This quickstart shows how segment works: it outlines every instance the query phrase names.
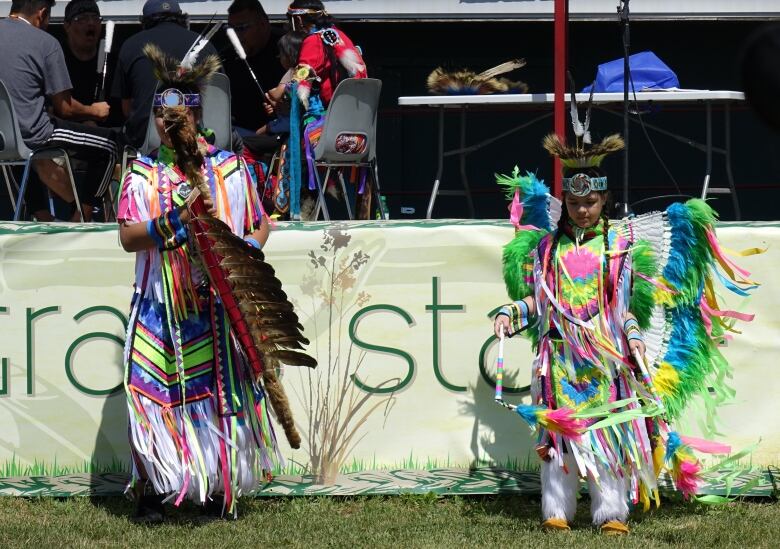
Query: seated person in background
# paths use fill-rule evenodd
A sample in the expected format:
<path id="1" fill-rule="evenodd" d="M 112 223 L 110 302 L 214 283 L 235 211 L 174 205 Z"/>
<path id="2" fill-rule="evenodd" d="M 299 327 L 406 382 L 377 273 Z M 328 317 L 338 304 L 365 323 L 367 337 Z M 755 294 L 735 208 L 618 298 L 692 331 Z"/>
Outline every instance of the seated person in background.
<path id="1" fill-rule="evenodd" d="M 154 44 L 164 53 L 177 58 L 182 58 L 199 35 L 187 29 L 187 15 L 182 12 L 178 3 L 174 0 L 147 0 L 143 7 L 141 21 L 144 30 L 132 36 L 125 41 L 120 49 L 118 62 L 113 80 L 112 96 L 121 99 L 123 113 L 126 118 L 125 131 L 129 143 L 139 149 L 144 143 L 148 127 L 153 98 L 158 82 L 153 73 L 152 65 L 142 52 L 144 46 L 148 43 Z M 216 54 L 216 50 L 210 43 L 200 53 L 199 60 L 211 54 Z"/>
<path id="2" fill-rule="evenodd" d="M 280 216 L 284 216 L 288 213 L 289 205 L 289 181 L 284 179 L 283 170 L 284 163 L 280 161 L 286 153 L 286 143 L 290 130 L 290 105 L 289 100 L 278 100 L 275 109 L 271 106 L 270 99 L 271 94 L 285 97 L 285 90 L 292 80 L 293 70 L 296 65 L 301 45 L 306 35 L 300 32 L 291 31 L 281 37 L 278 43 L 280 64 L 287 71 L 276 87 L 267 92 L 268 101 L 263 105 L 268 116 L 276 116 L 258 130 L 256 135 L 274 139 L 280 155 L 272 157 L 280 162 L 270 162 L 267 168 L 263 165 L 263 177 L 257 177 L 258 183 L 258 188 L 267 210 L 275 213 Z M 258 161 L 255 154 L 247 147 L 244 151 L 243 155 L 254 168 L 256 174 Z"/>
<path id="3" fill-rule="evenodd" d="M 65 38 L 61 42 L 68 73 L 73 86 L 71 93 L 73 98 L 85 105 L 89 105 L 99 100 L 97 93 L 102 82 L 101 74 L 102 66 L 98 65 L 102 19 L 96 0 L 70 0 L 66 5 L 64 19 Z M 31 179 L 27 196 L 28 210 L 40 214 L 35 217 L 49 219 L 50 215 L 47 194 L 35 171 L 30 174 Z M 112 101 L 109 117 L 105 121 L 99 122 L 83 120 L 86 125 L 98 125 L 106 127 L 121 127 L 123 120 L 120 104 Z M 71 164 L 74 177 L 80 185 L 89 170 L 86 163 L 72 159 Z M 84 183 L 88 186 L 97 187 L 103 174 L 94 172 L 90 175 L 95 180 Z M 99 206 L 94 204 L 93 217 L 97 214 Z M 112 178 L 119 179 L 118 169 Z M 108 71 L 106 82 L 110 82 L 110 71 Z"/>
<path id="4" fill-rule="evenodd" d="M 64 20 L 65 39 L 61 42 L 67 68 L 73 87 L 71 91 L 72 97 L 85 105 L 89 105 L 98 99 L 97 95 L 101 81 L 102 66 L 98 66 L 99 44 L 102 32 L 102 20 L 98 4 L 95 0 L 71 0 L 66 4 Z M 119 127 L 123 122 L 120 104 L 109 101 L 111 109 L 108 119 L 99 125 Z M 109 85 L 113 64 L 109 63 L 106 78 L 106 89 L 102 92 L 108 96 Z"/>
<path id="5" fill-rule="evenodd" d="M 86 106 L 71 96 L 73 86 L 67 72 L 63 51 L 58 41 L 46 32 L 53 0 L 13 0 L 9 17 L 0 21 L 0 49 L 5 60 L 0 65 L 0 79 L 8 90 L 18 118 L 22 137 L 26 145 L 33 150 L 48 147 L 59 147 L 65 149 L 73 159 L 86 162 L 90 171 L 88 181 L 96 182 L 95 186 L 79 189 L 80 205 L 75 204 L 75 198 L 65 168 L 50 160 L 36 160 L 33 165 L 44 184 L 66 202 L 72 204 L 71 220 L 77 220 L 80 206 L 86 221 L 92 218 L 92 206 L 98 203 L 113 171 L 116 161 L 119 135 L 114 130 L 76 123 L 71 120 L 103 121 L 109 116 L 109 105 L 103 101 Z M 48 220 L 52 217 L 43 210 L 39 219 Z M 47 104 L 51 106 L 54 116 L 47 111 Z"/>
<path id="6" fill-rule="evenodd" d="M 262 5 L 258 0 L 234 0 L 228 9 L 228 24 L 236 33 L 247 56 L 246 61 L 252 68 L 263 90 L 267 91 L 276 86 L 284 73 L 277 57 L 277 43 L 282 33 L 281 29 L 272 26 Z M 231 82 L 232 119 L 235 131 L 243 138 L 244 145 L 252 155 L 258 157 L 274 151 L 279 145 L 275 137 L 262 134 L 258 134 L 258 130 L 274 118 L 268 114 L 263 106 L 264 98 L 243 61 L 238 56 L 232 46 L 228 45 L 222 52 L 224 70 Z"/>
<path id="7" fill-rule="evenodd" d="M 321 0 L 294 0 L 288 8 L 287 15 L 292 30 L 304 32 L 307 36 L 302 44 L 294 79 L 298 84 L 298 94 L 306 109 L 310 107 L 308 100 L 311 93 L 316 93 L 324 109 L 328 105 L 339 82 L 345 78 L 367 78 L 366 66 L 360 53 L 346 34 L 335 26 L 335 20 L 328 14 Z"/>
<path id="8" fill-rule="evenodd" d="M 64 20 L 65 39 L 62 44 L 66 64 L 69 75 L 73 84 L 72 95 L 75 99 L 87 105 L 95 101 L 97 88 L 100 82 L 97 64 L 98 58 L 98 45 L 100 38 L 102 20 L 97 2 L 93 0 L 71 0 L 66 4 Z"/>
<path id="9" fill-rule="evenodd" d="M 307 162 L 309 191 L 315 191 L 316 187 L 314 159 L 314 150 L 321 134 L 327 107 L 339 82 L 346 78 L 367 78 L 366 66 L 361 54 L 346 34 L 335 26 L 335 20 L 328 14 L 321 0 L 294 0 L 288 8 L 287 15 L 292 30 L 305 34 L 291 84 L 291 138 L 286 159 L 287 171 L 292 173 L 281 178 L 289 180 L 290 196 L 290 219 L 305 219 L 297 200 L 301 189 L 300 170 L 295 169 L 305 156 Z M 361 186 L 359 192 L 362 196 L 360 210 L 368 216 L 370 196 Z M 281 93 L 276 89 L 267 95 L 269 101 L 275 108 L 281 99 Z M 312 197 L 304 196 L 304 212 L 310 208 L 306 205 L 313 203 Z M 337 192 L 335 185 L 329 188 L 327 180 L 324 184 L 330 191 Z M 366 146 L 364 138 L 360 146 Z M 361 173 L 358 179 L 365 180 Z"/>
<path id="10" fill-rule="evenodd" d="M 271 106 L 270 96 L 283 97 L 287 85 L 293 80 L 293 71 L 296 66 L 302 43 L 306 35 L 300 32 L 288 32 L 278 41 L 279 60 L 282 67 L 287 70 L 277 85 L 266 94 L 267 101 L 263 105 L 267 115 L 276 117 L 257 130 L 256 135 L 266 134 L 285 137 L 289 132 L 290 125 L 289 112 L 289 101 L 276 101 L 276 108 Z"/>

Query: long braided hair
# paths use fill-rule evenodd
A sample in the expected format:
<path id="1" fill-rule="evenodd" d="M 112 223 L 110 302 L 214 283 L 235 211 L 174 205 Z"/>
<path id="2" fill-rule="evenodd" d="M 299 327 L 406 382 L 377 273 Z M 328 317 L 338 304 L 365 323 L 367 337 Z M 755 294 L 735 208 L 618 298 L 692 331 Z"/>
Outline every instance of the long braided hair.
<path id="1" fill-rule="evenodd" d="M 205 197 L 209 196 L 209 187 L 201 172 L 201 168 L 206 150 L 198 141 L 198 127 L 190 121 L 188 114 L 191 108 L 183 106 L 167 106 L 161 108 L 154 114 L 162 114 L 165 132 L 170 137 L 175 154 L 175 163 L 194 187 L 198 188 Z M 214 55 L 207 56 L 202 62 L 188 70 L 182 70 L 177 60 L 167 55 L 153 44 L 146 44 L 143 51 L 152 63 L 155 75 L 161 84 L 161 89 L 174 88 L 185 94 L 190 93 L 199 93 L 211 75 L 220 68 L 219 58 Z"/>
<path id="2" fill-rule="evenodd" d="M 198 132 L 196 126 L 190 120 L 187 107 L 167 107 L 162 109 L 162 116 L 166 133 L 170 138 L 175 154 L 175 162 L 192 185 L 203 192 L 204 186 L 208 190 L 208 186 L 201 172 L 205 153 L 198 141 Z"/>

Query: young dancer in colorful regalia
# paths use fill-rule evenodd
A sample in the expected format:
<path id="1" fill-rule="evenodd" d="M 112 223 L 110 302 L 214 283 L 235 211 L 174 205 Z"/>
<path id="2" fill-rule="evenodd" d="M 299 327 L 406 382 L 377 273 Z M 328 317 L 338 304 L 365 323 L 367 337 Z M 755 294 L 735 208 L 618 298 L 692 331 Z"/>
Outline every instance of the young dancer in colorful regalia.
<path id="1" fill-rule="evenodd" d="M 335 26 L 335 21 L 328 13 L 320 0 L 294 0 L 288 8 L 287 15 L 292 31 L 306 33 L 288 91 L 291 99 L 290 118 L 290 138 L 287 151 L 285 180 L 289 181 L 290 193 L 290 214 L 292 219 L 300 219 L 301 161 L 305 154 L 308 170 L 308 188 L 310 192 L 316 190 L 314 158 L 314 151 L 322 131 L 326 111 L 338 83 L 347 78 L 367 78 L 366 66 L 361 54 L 346 34 Z M 365 146 L 365 136 L 344 136 L 344 153 L 361 152 Z M 365 172 L 360 175 L 361 184 L 360 195 L 364 192 Z"/>
<path id="2" fill-rule="evenodd" d="M 278 361 L 313 366 L 313 360 L 297 352 L 280 349 L 305 343 L 297 318 L 260 250 L 268 237 L 270 228 L 246 168 L 234 154 L 209 146 L 198 131 L 201 86 L 220 65 L 215 55 L 196 66 L 168 58 L 151 44 L 144 51 L 153 64 L 163 91 L 154 97 L 156 126 L 162 143 L 157 154 L 134 161 L 125 175 L 119 203 L 120 240 L 125 250 L 136 253 L 135 285 L 125 350 L 125 383 L 129 412 L 129 432 L 133 466 L 131 482 L 138 505 L 136 520 L 156 523 L 163 519 L 163 500 L 179 504 L 186 498 L 205 506 L 210 514 L 236 514 L 236 498 L 255 489 L 281 459 L 268 412 L 271 405 L 293 448 L 299 443 L 284 394 L 274 374 Z"/>
<path id="3" fill-rule="evenodd" d="M 692 398 L 702 398 L 709 410 L 728 395 L 723 383 L 730 368 L 717 348 L 735 318 L 750 320 L 750 316 L 719 310 L 712 284 L 717 276 L 740 295 L 756 286 L 723 253 L 714 234 L 715 213 L 700 199 L 672 205 L 666 211 L 612 222 L 605 216 L 608 197 L 607 176 L 599 166 L 606 155 L 624 147 L 621 137 L 614 135 L 591 147 L 587 129 L 575 123 L 576 145 L 567 148 L 554 134 L 545 138 L 544 147 L 563 164 L 563 206 L 533 174 L 500 176 L 497 181 L 508 188 L 516 234 L 504 250 L 504 278 L 512 302 L 501 309 L 493 322 L 497 337 L 512 336 L 526 329 L 537 354 L 532 366 L 532 404 L 515 406 L 505 404 L 497 391 L 497 401 L 514 410 L 536 430 L 541 467 L 543 527 L 568 531 L 574 517 L 580 478 L 588 479 L 593 524 L 607 534 L 626 534 L 630 504 L 659 505 L 657 478 L 666 469 L 685 497 L 695 494 L 700 464 L 691 450 L 722 454 L 730 452 L 727 446 L 676 434 L 671 426 Z"/>

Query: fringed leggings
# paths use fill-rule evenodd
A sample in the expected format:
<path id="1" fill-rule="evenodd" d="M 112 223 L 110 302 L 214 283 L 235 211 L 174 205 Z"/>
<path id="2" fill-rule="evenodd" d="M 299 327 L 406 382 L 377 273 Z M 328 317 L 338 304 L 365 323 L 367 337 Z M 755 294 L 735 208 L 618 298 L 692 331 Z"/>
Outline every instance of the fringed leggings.
<path id="1" fill-rule="evenodd" d="M 542 463 L 541 470 L 542 494 L 542 519 L 559 518 L 573 522 L 577 503 L 576 498 L 580 483 L 577 465 L 572 452 L 562 454 L 566 469 L 560 466 L 556 459 Z M 628 501 L 628 493 L 625 481 L 615 476 L 600 463 L 597 467 L 599 474 L 598 483 L 589 475 L 588 480 L 589 492 L 591 499 L 591 513 L 593 524 L 599 526 L 614 519 L 625 523 L 629 514 Z"/>

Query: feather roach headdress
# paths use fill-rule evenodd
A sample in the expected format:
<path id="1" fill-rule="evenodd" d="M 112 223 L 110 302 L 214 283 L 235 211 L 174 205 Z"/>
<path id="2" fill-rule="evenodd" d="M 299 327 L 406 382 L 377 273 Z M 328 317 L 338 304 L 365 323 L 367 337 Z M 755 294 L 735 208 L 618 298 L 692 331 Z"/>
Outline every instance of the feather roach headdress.
<path id="1" fill-rule="evenodd" d="M 575 138 L 573 145 L 565 145 L 557 134 L 548 134 L 543 141 L 543 147 L 553 156 L 559 158 L 564 169 L 568 171 L 579 169 L 598 168 L 606 156 L 624 148 L 624 142 L 620 134 L 613 134 L 606 137 L 598 144 L 592 146 L 590 129 L 593 95 L 593 87 L 590 94 L 586 109 L 586 114 L 584 122 L 580 121 L 574 84 L 569 75 L 572 91 L 570 105 L 570 111 Z M 563 177 L 562 187 L 564 192 L 570 192 L 579 196 L 584 196 L 593 191 L 607 191 L 607 176 L 594 177 L 585 173 L 576 173 L 570 177 Z"/>
<path id="2" fill-rule="evenodd" d="M 497 76 L 522 67 L 526 64 L 525 59 L 514 59 L 477 74 L 472 71 L 464 69 L 452 72 L 447 72 L 441 67 L 436 68 L 427 78 L 427 87 L 430 93 L 438 95 L 469 95 L 515 93 L 527 93 L 528 87 L 525 83 L 518 81 L 512 81 L 506 78 L 496 78 Z"/>

